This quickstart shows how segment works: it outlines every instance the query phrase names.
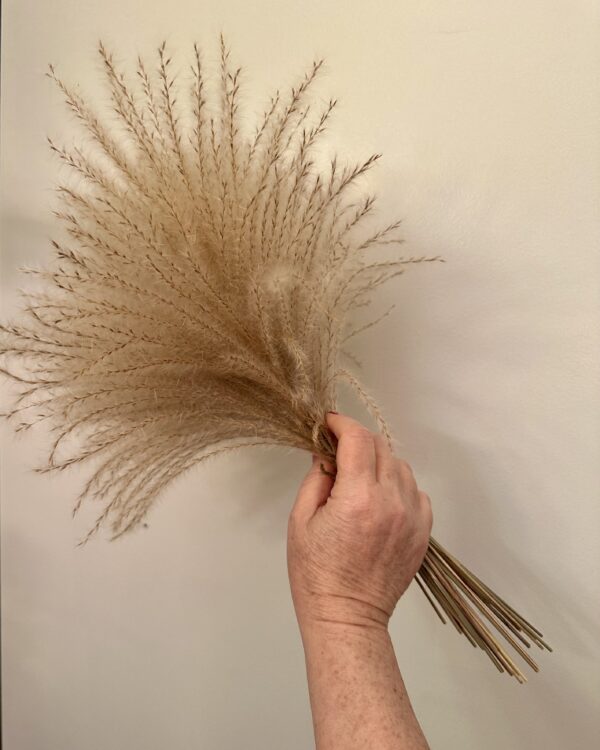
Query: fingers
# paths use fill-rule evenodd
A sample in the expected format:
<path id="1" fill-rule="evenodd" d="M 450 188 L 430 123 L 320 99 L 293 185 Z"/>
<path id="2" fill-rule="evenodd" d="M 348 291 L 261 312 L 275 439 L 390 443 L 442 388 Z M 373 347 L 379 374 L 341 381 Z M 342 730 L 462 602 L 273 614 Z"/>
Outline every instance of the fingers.
<path id="1" fill-rule="evenodd" d="M 338 442 L 336 453 L 337 472 L 340 479 L 349 478 L 347 479 L 376 482 L 376 456 L 374 436 L 368 429 L 352 418 L 329 412 L 327 416 L 327 424 L 336 437 Z"/>
<path id="2" fill-rule="evenodd" d="M 398 478 L 397 463 L 387 440 L 380 434 L 374 434 L 374 442 L 376 457 L 376 477 L 379 484 L 386 487 L 390 486 L 397 487 L 398 483 Z"/>
<path id="3" fill-rule="evenodd" d="M 306 475 L 299 489 L 296 500 L 291 512 L 301 523 L 305 523 L 312 517 L 319 507 L 325 503 L 329 496 L 334 483 L 334 479 L 322 471 L 320 466 L 323 461 L 318 457 L 313 455 L 311 468 Z"/>
<path id="4" fill-rule="evenodd" d="M 382 434 L 374 434 L 374 440 L 376 455 L 376 474 L 378 483 L 386 490 L 386 496 L 394 497 L 399 493 L 415 507 L 420 505 L 416 481 L 411 467 L 405 460 L 395 457 L 387 439 Z"/>
<path id="5" fill-rule="evenodd" d="M 420 517 L 422 528 L 428 539 L 432 528 L 433 516 L 431 502 L 429 495 L 418 488 L 411 466 L 404 460 L 395 457 L 386 439 L 381 434 L 374 434 L 374 440 L 377 464 L 376 469 L 377 481 L 384 489 L 383 498 L 401 498 L 400 502 L 408 503 Z"/>
<path id="6" fill-rule="evenodd" d="M 395 457 L 386 439 L 381 434 L 374 434 L 354 419 L 330 412 L 327 416 L 327 424 L 338 440 L 336 455 L 337 471 L 337 480 L 349 479 L 359 492 L 363 492 L 367 485 L 377 483 L 383 490 L 382 497 L 396 498 L 407 504 L 421 516 L 429 532 L 432 526 L 433 517 L 429 495 L 419 490 L 411 467 L 406 461 Z M 333 481 L 327 485 L 327 495 L 331 492 Z"/>

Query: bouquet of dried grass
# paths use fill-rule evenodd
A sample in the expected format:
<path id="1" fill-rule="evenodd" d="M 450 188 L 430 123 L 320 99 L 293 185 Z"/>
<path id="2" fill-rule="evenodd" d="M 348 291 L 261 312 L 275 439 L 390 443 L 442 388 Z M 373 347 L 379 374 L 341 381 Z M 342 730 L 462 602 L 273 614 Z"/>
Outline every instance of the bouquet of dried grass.
<path id="1" fill-rule="evenodd" d="M 138 526 L 159 494 L 174 478 L 210 456 L 247 445 L 278 444 L 316 452 L 335 463 L 335 444 L 325 425 L 325 412 L 336 407 L 336 386 L 344 380 L 364 402 L 389 440 L 389 430 L 373 399 L 340 360 L 349 339 L 378 321 L 348 327 L 348 311 L 368 306 L 377 287 L 404 272 L 409 265 L 441 260 L 429 257 L 369 258 L 374 248 L 401 242 L 396 233 L 399 221 L 366 234 L 363 225 L 375 202 L 355 185 L 379 157 L 348 166 L 333 159 L 326 169 L 318 167 L 316 147 L 337 102 L 315 108 L 311 87 L 323 65 L 318 60 L 286 96 L 276 92 L 252 135 L 243 130 L 240 112 L 240 69 L 233 69 L 222 37 L 218 73 L 208 77 L 197 45 L 188 75 L 175 73 L 163 42 L 153 66 L 137 58 L 134 81 L 122 73 L 102 43 L 99 48 L 112 113 L 102 118 L 78 92 L 48 70 L 87 137 L 86 147 L 63 147 L 50 140 L 50 148 L 77 178 L 57 187 L 61 207 L 54 212 L 64 230 L 62 239 L 52 241 L 56 258 L 51 269 L 24 269 L 42 279 L 42 287 L 27 294 L 21 321 L 1 326 L 2 372 L 15 382 L 17 394 L 8 415 L 19 431 L 47 419 L 55 435 L 44 472 L 86 462 L 96 464 L 73 509 L 89 498 L 104 503 L 96 522 L 83 541 L 107 523 L 115 539 Z M 433 539 L 416 580 L 443 622 L 442 611 L 471 643 L 484 649 L 498 668 L 524 681 L 523 673 L 489 629 L 494 627 L 534 670 L 538 667 L 525 650 L 531 642 L 548 649 L 537 631 Z"/>

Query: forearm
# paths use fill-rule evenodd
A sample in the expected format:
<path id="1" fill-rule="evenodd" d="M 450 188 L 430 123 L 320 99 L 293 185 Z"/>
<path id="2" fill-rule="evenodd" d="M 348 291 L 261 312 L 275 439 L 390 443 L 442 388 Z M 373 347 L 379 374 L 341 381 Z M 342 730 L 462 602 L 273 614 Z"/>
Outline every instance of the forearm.
<path id="1" fill-rule="evenodd" d="M 301 628 L 305 654 L 310 698 L 317 750 L 367 750 L 372 747 L 381 750 L 428 750 L 428 745 L 413 712 L 398 666 L 392 643 L 387 629 L 380 627 L 359 626 L 334 623 L 319 623 Z"/>

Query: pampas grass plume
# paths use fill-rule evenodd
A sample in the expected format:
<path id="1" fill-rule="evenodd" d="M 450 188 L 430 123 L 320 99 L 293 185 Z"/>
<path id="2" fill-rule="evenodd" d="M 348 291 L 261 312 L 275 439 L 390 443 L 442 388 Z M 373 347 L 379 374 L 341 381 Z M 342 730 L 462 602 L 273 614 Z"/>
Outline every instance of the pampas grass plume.
<path id="1" fill-rule="evenodd" d="M 94 470 L 76 502 L 75 512 L 87 498 L 104 504 L 86 540 L 106 523 L 115 538 L 137 527 L 159 494 L 174 479 L 207 457 L 245 445 L 276 444 L 296 447 L 334 458 L 336 452 L 324 425 L 325 412 L 335 407 L 338 382 L 347 381 L 371 409 L 383 431 L 390 436 L 379 410 L 348 368 L 339 363 L 341 350 L 360 329 L 347 327 L 350 308 L 366 307 L 374 290 L 412 264 L 435 258 L 375 259 L 375 248 L 398 243 L 398 221 L 368 235 L 361 230 L 375 203 L 357 184 L 379 159 L 376 154 L 359 163 L 342 166 L 334 156 L 326 172 L 317 167 L 320 139 L 329 124 L 336 102 L 316 103 L 311 91 L 324 63 L 318 59 L 286 94 L 275 93 L 253 131 L 240 111 L 241 68 L 232 66 L 229 51 L 221 35 L 219 64 L 206 72 L 199 46 L 195 45 L 189 67 L 178 73 L 164 42 L 150 63 L 138 58 L 128 79 L 101 41 L 98 48 L 111 111 L 99 112 L 50 66 L 48 76 L 56 84 L 85 138 L 86 148 L 48 143 L 56 157 L 70 169 L 70 179 L 58 186 L 60 238 L 52 240 L 55 260 L 51 269 L 26 269 L 44 282 L 41 291 L 28 293 L 21 320 L 1 327 L 2 371 L 17 383 L 20 392 L 9 414 L 20 431 L 47 419 L 55 435 L 44 471 L 59 471 L 75 464 L 94 463 Z"/>
<path id="2" fill-rule="evenodd" d="M 438 257 L 405 257 L 388 251 L 401 243 L 398 220 L 379 228 L 368 228 L 375 201 L 360 179 L 378 162 L 379 153 L 357 163 L 341 164 L 334 155 L 324 168 L 321 143 L 337 101 L 320 102 L 313 92 L 324 63 L 318 59 L 286 93 L 275 92 L 252 131 L 240 106 L 241 69 L 233 65 L 222 35 L 218 65 L 208 71 L 196 44 L 188 66 L 178 73 L 164 42 L 149 63 L 139 56 L 128 76 L 101 42 L 98 49 L 110 103 L 109 111 L 100 112 L 50 67 L 47 75 L 56 84 L 78 125 L 85 146 L 64 146 L 49 138 L 49 147 L 71 175 L 57 186 L 59 237 L 52 240 L 55 261 L 46 269 L 25 269 L 41 281 L 37 289 L 27 292 L 19 320 L 0 326 L 1 372 L 13 381 L 17 392 L 6 415 L 19 431 L 46 420 L 53 435 L 47 463 L 39 471 L 59 471 L 78 464 L 91 465 L 91 473 L 74 505 L 74 514 L 87 499 L 102 504 L 97 519 L 82 543 L 106 525 L 115 539 L 137 528 L 163 490 L 177 477 L 208 457 L 250 445 L 285 445 L 315 452 L 335 463 L 335 440 L 325 427 L 325 412 L 336 409 L 339 384 L 345 382 L 364 403 L 389 441 L 390 431 L 376 403 L 356 377 L 348 343 L 379 320 L 364 314 L 378 287 L 403 273 L 412 264 L 442 260 Z M 535 671 L 538 667 L 522 646 L 548 648 L 539 632 L 433 539 L 416 580 L 442 622 L 445 615 L 472 644 L 484 649 L 496 667 L 525 682 L 524 674 L 485 624 L 484 618 Z"/>

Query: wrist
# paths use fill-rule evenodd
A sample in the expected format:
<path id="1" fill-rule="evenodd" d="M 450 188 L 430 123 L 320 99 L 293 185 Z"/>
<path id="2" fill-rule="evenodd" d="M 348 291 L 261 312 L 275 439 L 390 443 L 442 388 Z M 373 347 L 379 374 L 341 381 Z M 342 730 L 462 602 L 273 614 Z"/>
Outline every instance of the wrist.
<path id="1" fill-rule="evenodd" d="M 363 624 L 328 621 L 318 621 L 313 620 L 302 622 L 299 627 L 307 664 L 318 664 L 323 665 L 341 660 L 346 663 L 366 660 L 368 662 L 377 654 L 388 654 L 393 647 L 388 629 L 380 625 L 374 624 Z"/>
<path id="2" fill-rule="evenodd" d="M 344 629 L 349 630 L 362 630 L 366 632 L 387 632 L 390 616 L 386 611 L 377 606 L 358 598 L 342 596 L 312 596 L 310 600 L 296 605 L 296 614 L 301 632 L 316 633 L 323 631 L 328 632 Z"/>

